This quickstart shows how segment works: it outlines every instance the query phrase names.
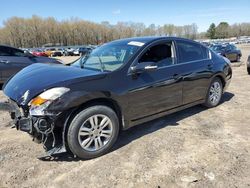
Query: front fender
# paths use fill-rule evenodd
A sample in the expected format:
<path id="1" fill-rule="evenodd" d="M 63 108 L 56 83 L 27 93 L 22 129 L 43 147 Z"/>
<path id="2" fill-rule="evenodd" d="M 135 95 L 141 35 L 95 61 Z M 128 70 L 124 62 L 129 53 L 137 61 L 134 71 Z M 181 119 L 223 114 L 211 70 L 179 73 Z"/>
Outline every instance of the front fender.
<path id="1" fill-rule="evenodd" d="M 48 108 L 48 111 L 55 112 L 62 112 L 67 110 L 73 108 L 77 107 L 89 101 L 94 99 L 105 98 L 110 98 L 111 96 L 110 92 L 96 92 L 78 91 L 72 91 L 68 93 L 67 93 L 52 103 L 51 104 Z"/>

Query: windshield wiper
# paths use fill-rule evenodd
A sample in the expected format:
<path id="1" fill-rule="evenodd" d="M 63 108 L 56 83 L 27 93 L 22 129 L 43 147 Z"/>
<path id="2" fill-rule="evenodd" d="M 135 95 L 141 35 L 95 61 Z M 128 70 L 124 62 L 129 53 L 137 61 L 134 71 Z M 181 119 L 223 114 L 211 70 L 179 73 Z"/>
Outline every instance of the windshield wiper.
<path id="1" fill-rule="evenodd" d="M 99 60 L 101 68 L 101 71 L 104 72 L 105 68 L 105 66 L 100 57 L 101 56 L 97 56 Z"/>
<path id="2" fill-rule="evenodd" d="M 84 67 L 84 63 L 85 64 L 87 60 L 90 56 L 91 53 L 87 53 L 83 59 L 82 57 L 82 60 L 80 62 L 80 66 L 83 70 Z M 105 70 L 105 66 L 100 57 L 101 56 L 96 55 L 98 58 L 101 68 L 101 72 L 104 72 Z"/>
<path id="3" fill-rule="evenodd" d="M 82 70 L 84 68 L 84 64 L 87 60 L 90 55 L 90 52 L 88 52 L 82 59 L 80 62 L 80 66 Z"/>

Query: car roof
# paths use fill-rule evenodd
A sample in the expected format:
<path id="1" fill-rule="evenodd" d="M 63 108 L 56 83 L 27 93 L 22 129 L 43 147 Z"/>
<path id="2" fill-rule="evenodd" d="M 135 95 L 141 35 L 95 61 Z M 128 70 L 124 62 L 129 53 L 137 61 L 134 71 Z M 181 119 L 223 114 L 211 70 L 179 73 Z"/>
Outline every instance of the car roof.
<path id="1" fill-rule="evenodd" d="M 124 42 L 128 42 L 135 41 L 139 42 L 148 43 L 158 40 L 166 39 L 169 40 L 181 40 L 193 42 L 197 43 L 199 43 L 192 40 L 184 38 L 179 37 L 175 37 L 159 36 L 149 36 L 145 37 L 135 37 L 131 38 L 119 39 L 112 42 L 119 42 L 117 41 Z"/>
<path id="2" fill-rule="evenodd" d="M 4 47 L 11 48 L 19 50 L 21 50 L 21 49 L 7 45 L 0 45 L 0 47 Z"/>

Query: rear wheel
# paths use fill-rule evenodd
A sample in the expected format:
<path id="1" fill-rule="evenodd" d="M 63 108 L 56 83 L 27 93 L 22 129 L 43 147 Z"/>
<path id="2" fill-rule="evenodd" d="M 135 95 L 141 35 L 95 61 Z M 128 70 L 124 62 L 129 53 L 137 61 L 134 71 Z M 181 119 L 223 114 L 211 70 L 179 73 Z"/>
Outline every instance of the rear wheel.
<path id="1" fill-rule="evenodd" d="M 223 91 L 223 88 L 222 83 L 220 79 L 216 77 L 211 83 L 207 93 L 206 100 L 205 104 L 204 105 L 208 107 L 214 107 L 218 105 L 221 99 Z"/>
<path id="2" fill-rule="evenodd" d="M 89 159 L 93 158 L 98 157 L 108 152 L 109 150 L 114 144 L 118 136 L 119 128 L 119 123 L 118 118 L 115 112 L 110 108 L 106 106 L 99 105 L 93 106 L 85 109 L 77 114 L 71 123 L 69 127 L 67 136 L 68 142 L 69 147 L 73 154 L 81 158 L 85 159 Z"/>
<path id="3" fill-rule="evenodd" d="M 240 62 L 240 60 L 241 56 L 239 55 L 237 55 L 236 60 L 236 62 Z"/>
<path id="4" fill-rule="evenodd" d="M 249 68 L 248 66 L 247 71 L 250 76 L 250 67 Z"/>

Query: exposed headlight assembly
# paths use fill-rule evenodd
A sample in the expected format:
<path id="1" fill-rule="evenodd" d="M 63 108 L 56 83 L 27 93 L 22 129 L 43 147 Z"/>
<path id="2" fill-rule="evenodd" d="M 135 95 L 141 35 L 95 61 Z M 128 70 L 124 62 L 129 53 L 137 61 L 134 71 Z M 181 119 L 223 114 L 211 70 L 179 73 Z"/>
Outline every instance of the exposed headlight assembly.
<path id="1" fill-rule="evenodd" d="M 48 106 L 55 100 L 62 96 L 64 94 L 70 91 L 70 89 L 69 88 L 61 87 L 57 87 L 48 90 L 42 93 L 30 101 L 28 105 L 30 106 L 30 110 L 29 111 L 30 115 L 35 116 L 40 116 L 45 115 L 45 111 Z"/>

